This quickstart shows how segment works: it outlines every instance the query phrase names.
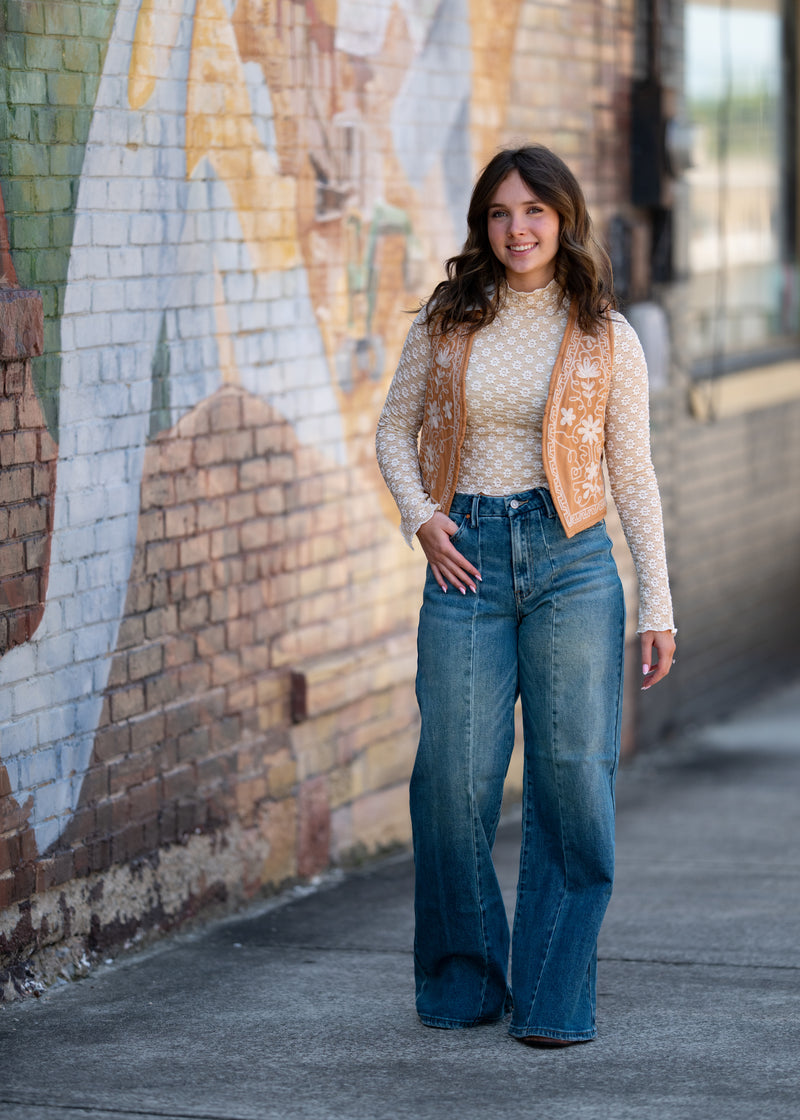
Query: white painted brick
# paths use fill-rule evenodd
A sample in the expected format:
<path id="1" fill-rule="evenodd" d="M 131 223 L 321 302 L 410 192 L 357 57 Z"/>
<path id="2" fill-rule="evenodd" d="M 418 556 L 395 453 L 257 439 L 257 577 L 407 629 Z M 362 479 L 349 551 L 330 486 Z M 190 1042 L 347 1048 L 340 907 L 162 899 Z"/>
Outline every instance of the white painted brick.
<path id="1" fill-rule="evenodd" d="M 81 596 L 81 611 L 82 627 L 98 622 L 118 621 L 124 606 L 124 598 L 121 599 L 116 589 L 106 588 L 99 588 L 91 593 Z"/>
<path id="2" fill-rule="evenodd" d="M 126 343 L 133 343 L 141 340 L 144 329 L 144 318 L 140 312 L 118 312 L 112 318 L 112 339 L 115 344 Z"/>
<path id="3" fill-rule="evenodd" d="M 109 640 L 109 627 L 106 621 L 92 625 L 88 623 L 75 632 L 75 650 L 74 654 L 75 662 L 84 662 L 92 660 L 106 653 L 108 648 Z"/>
<path id="4" fill-rule="evenodd" d="M 108 253 L 107 249 L 89 248 L 83 248 L 78 252 L 73 252 L 70 261 L 70 275 L 78 280 L 89 279 L 106 276 L 108 272 Z"/>
<path id="5" fill-rule="evenodd" d="M 95 536 L 93 526 L 82 526 L 75 528 L 65 528 L 54 534 L 52 548 L 53 553 L 60 562 L 67 562 L 88 557 L 95 551 Z"/>
<path id="6" fill-rule="evenodd" d="M 54 747 L 41 747 L 32 754 L 26 757 L 24 763 L 21 768 L 26 789 L 30 790 L 39 786 L 48 785 L 53 783 L 57 765 L 57 755 Z"/>
<path id="7" fill-rule="evenodd" d="M 108 212 L 93 214 L 92 223 L 92 239 L 95 246 L 104 246 L 113 247 L 109 256 L 113 256 L 113 251 L 129 243 L 129 228 L 130 220 L 127 215 Z"/>
<path id="8" fill-rule="evenodd" d="M 113 212 L 122 213 L 138 211 L 141 205 L 143 189 L 139 178 L 120 178 L 111 181 L 108 185 L 108 202 L 107 209 Z"/>
<path id="9" fill-rule="evenodd" d="M 52 563 L 50 567 L 47 591 L 47 598 L 49 602 L 63 597 L 70 596 L 74 593 L 76 587 L 77 567 L 71 564 L 60 564 Z"/>
<path id="10" fill-rule="evenodd" d="M 96 456 L 93 466 L 95 473 L 95 479 L 100 478 L 107 479 L 128 477 L 125 472 L 126 464 L 126 450 L 118 449 L 100 456 Z"/>
<path id="11" fill-rule="evenodd" d="M 144 272 L 144 260 L 141 249 L 127 245 L 124 249 L 111 250 L 109 254 L 108 269 L 108 275 L 112 277 L 119 277 L 124 278 L 142 276 Z"/>
<path id="12" fill-rule="evenodd" d="M 129 387 L 122 381 L 116 380 L 98 385 L 96 394 L 92 407 L 93 419 L 108 418 L 127 414 L 129 402 Z"/>
<path id="13" fill-rule="evenodd" d="M 295 270 L 284 272 L 256 273 L 256 284 L 255 299 L 266 304 L 282 297 L 282 283 L 286 277 L 295 275 Z"/>
<path id="14" fill-rule="evenodd" d="M 112 313 L 104 312 L 94 315 L 82 317 L 78 320 L 73 320 L 73 327 L 75 343 L 75 347 L 80 350 L 85 349 L 95 350 L 109 345 L 111 341 L 111 331 Z"/>
<path id="15" fill-rule="evenodd" d="M 250 301 L 254 300 L 255 292 L 255 285 L 253 273 L 232 273 L 225 276 L 224 281 L 224 288 L 226 299 L 232 303 Z"/>
<path id="16" fill-rule="evenodd" d="M 107 281 L 94 284 L 92 288 L 91 304 L 93 312 L 114 311 L 125 307 L 124 296 L 124 284 L 119 281 Z"/>
<path id="17" fill-rule="evenodd" d="M 78 207 L 81 212 L 90 213 L 105 210 L 107 206 L 108 192 L 108 180 L 86 176 L 81 181 L 78 197 Z"/>
<path id="18" fill-rule="evenodd" d="M 164 241 L 164 221 L 161 214 L 145 213 L 132 215 L 130 222 L 130 239 L 132 244 L 139 245 L 161 245 Z"/>
<path id="19" fill-rule="evenodd" d="M 97 143 L 92 145 L 90 173 L 93 178 L 97 178 L 106 182 L 119 176 L 122 171 L 122 155 L 119 149 L 109 144 Z M 93 119 L 93 124 L 97 117 L 98 109 L 96 110 Z"/>
<path id="20" fill-rule="evenodd" d="M 300 320 L 297 312 L 297 308 L 294 300 L 288 298 L 270 302 L 269 306 L 270 320 L 270 326 L 277 328 L 283 328 L 289 326 L 294 326 Z"/>
<path id="21" fill-rule="evenodd" d="M 14 690 L 14 702 L 15 714 L 23 717 L 47 707 L 48 703 L 52 703 L 52 698 L 48 699 L 46 692 L 41 681 L 37 679 L 29 679 L 18 683 Z"/>
<path id="22" fill-rule="evenodd" d="M 62 317 L 61 324 L 60 337 L 62 350 L 68 352 L 76 349 L 75 340 L 75 320 L 71 317 Z"/>
<path id="23" fill-rule="evenodd" d="M 142 277 L 124 281 L 124 306 L 132 310 L 159 310 L 161 305 L 159 298 L 158 283 L 153 277 Z"/>
<path id="24" fill-rule="evenodd" d="M 177 150 L 185 150 L 185 118 L 183 112 L 175 112 L 171 113 L 163 113 L 160 118 L 161 148 L 171 148 Z"/>
<path id="25" fill-rule="evenodd" d="M 240 263 L 237 242 L 232 240 L 224 240 L 214 242 L 214 260 L 220 270 L 224 272 L 231 272 L 240 267 Z"/>
<path id="26" fill-rule="evenodd" d="M 12 757 L 34 749 L 38 743 L 37 728 L 37 716 L 27 716 L 7 723 L 0 730 L 0 756 L 7 768 Z"/>
<path id="27" fill-rule="evenodd" d="M 31 717 L 37 719 L 38 744 L 59 743 L 72 734 L 74 727 L 74 707 L 71 703 L 57 707 L 50 707 L 43 711 L 36 717 Z"/>
<path id="28" fill-rule="evenodd" d="M 61 376 L 62 393 L 67 386 L 70 390 L 75 390 L 79 385 L 94 386 L 98 380 L 99 362 L 98 352 L 91 350 L 86 351 L 66 353 L 62 353 Z M 85 316 L 77 316 L 76 320 L 78 333 L 82 331 L 87 320 Z M 62 426 L 67 420 L 62 406 Z"/>
<path id="29" fill-rule="evenodd" d="M 104 516 L 106 512 L 106 505 L 105 496 L 102 486 L 102 482 L 98 479 L 98 484 L 93 488 L 82 491 L 70 493 L 67 499 L 69 524 L 74 531 L 86 526 L 93 526 L 95 522 Z M 95 428 L 101 428 L 101 425 L 94 425 Z"/>
<path id="30" fill-rule="evenodd" d="M 284 297 L 293 298 L 300 295 L 308 299 L 308 290 L 305 282 L 301 285 L 299 282 L 298 269 L 291 269 L 280 274 L 280 294 Z"/>
<path id="31" fill-rule="evenodd" d="M 294 331 L 284 329 L 277 333 L 276 341 L 277 345 L 276 352 L 279 359 L 285 361 L 292 361 L 297 359 L 299 348 L 299 341 L 297 336 Z"/>
<path id="32" fill-rule="evenodd" d="M 144 180 L 141 185 L 142 191 L 141 204 L 143 211 L 163 211 L 174 205 L 172 187 L 161 179 L 153 177 Z"/>
<path id="33" fill-rule="evenodd" d="M 163 137 L 164 131 L 162 118 L 155 114 L 147 114 L 143 122 L 144 126 L 144 142 L 148 145 L 154 147 L 161 147 L 163 143 Z"/>
<path id="34" fill-rule="evenodd" d="M 65 306 L 71 314 L 81 314 L 89 311 L 91 306 L 92 292 L 92 286 L 91 282 L 84 280 L 70 280 L 66 302 Z M 63 361 L 62 363 L 62 377 L 63 375 Z"/>
<path id="35" fill-rule="evenodd" d="M 112 554 L 119 551 L 129 555 L 135 543 L 137 523 L 135 518 L 128 515 L 124 516 L 112 516 L 105 519 L 97 529 L 98 543 L 102 543 L 103 554 Z"/>
<path id="36" fill-rule="evenodd" d="M 39 673 L 49 673 L 56 669 L 61 669 L 63 665 L 71 664 L 72 660 L 73 634 L 53 634 L 48 637 L 46 641 L 39 643 L 37 661 Z"/>
<path id="37" fill-rule="evenodd" d="M 181 308 L 178 312 L 177 318 L 178 330 L 178 336 L 183 339 L 190 339 L 205 334 L 208 325 L 207 312 L 196 308 Z"/>
<path id="38" fill-rule="evenodd" d="M 74 431 L 74 453 L 82 455 L 94 454 L 108 450 L 110 435 L 108 427 L 96 421 L 76 427 Z"/>
<path id="39" fill-rule="evenodd" d="M 263 304 L 254 302 L 250 302 L 242 306 L 239 310 L 239 318 L 241 326 L 241 330 L 250 332 L 263 330 L 265 323 L 265 309 Z"/>

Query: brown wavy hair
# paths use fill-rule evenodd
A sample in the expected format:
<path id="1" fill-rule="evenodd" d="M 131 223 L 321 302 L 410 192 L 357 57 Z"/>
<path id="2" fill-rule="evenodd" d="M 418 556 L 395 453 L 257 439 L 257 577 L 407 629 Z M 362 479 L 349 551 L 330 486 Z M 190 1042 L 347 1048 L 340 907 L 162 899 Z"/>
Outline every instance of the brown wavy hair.
<path id="1" fill-rule="evenodd" d="M 559 247 L 555 261 L 555 276 L 562 290 L 562 298 L 577 303 L 579 328 L 593 334 L 606 317 L 608 310 L 616 306 L 610 259 L 595 237 L 582 189 L 565 162 L 542 144 L 501 150 L 483 169 L 473 189 L 467 216 L 468 236 L 460 253 L 445 262 L 447 278 L 438 284 L 427 303 L 427 322 L 430 333 L 449 333 L 464 324 L 471 333 L 491 323 L 497 314 L 507 285 L 504 267 L 491 250 L 488 234 L 488 213 L 492 199 L 500 185 L 516 169 L 526 184 L 539 198 L 557 211 L 560 219 Z"/>

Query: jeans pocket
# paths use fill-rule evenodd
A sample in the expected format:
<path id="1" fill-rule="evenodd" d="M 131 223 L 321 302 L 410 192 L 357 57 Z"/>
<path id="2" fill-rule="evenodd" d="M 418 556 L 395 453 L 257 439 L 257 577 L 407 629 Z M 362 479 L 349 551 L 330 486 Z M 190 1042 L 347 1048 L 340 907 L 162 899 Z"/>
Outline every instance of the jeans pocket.
<path id="1" fill-rule="evenodd" d="M 452 521 L 456 522 L 458 526 L 455 532 L 450 538 L 451 543 L 455 544 L 469 526 L 470 522 L 470 514 L 452 513 L 448 515 Z"/>

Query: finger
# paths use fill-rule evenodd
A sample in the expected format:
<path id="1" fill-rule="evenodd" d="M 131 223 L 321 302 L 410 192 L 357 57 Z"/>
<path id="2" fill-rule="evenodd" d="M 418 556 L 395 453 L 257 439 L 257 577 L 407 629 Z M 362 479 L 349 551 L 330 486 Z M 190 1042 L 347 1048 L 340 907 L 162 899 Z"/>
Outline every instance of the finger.
<path id="1" fill-rule="evenodd" d="M 468 578 L 462 570 L 448 562 L 444 562 L 441 567 L 442 572 L 446 579 L 458 590 L 465 595 L 468 587 L 473 593 L 476 589 L 472 580 Z"/>
<path id="2" fill-rule="evenodd" d="M 652 631 L 647 631 L 641 634 L 641 649 L 642 675 L 646 678 L 651 671 L 653 660 L 654 635 Z"/>
<path id="3" fill-rule="evenodd" d="M 649 670 L 645 675 L 643 689 L 647 690 L 669 674 L 674 660 L 675 644 L 674 638 L 670 632 L 649 632 L 641 637 L 643 650 L 647 649 L 648 653 L 643 653 L 643 672 L 647 663 L 646 658 L 657 657 L 657 663 L 650 666 Z"/>
<path id="4" fill-rule="evenodd" d="M 481 579 L 476 569 L 466 561 L 464 557 L 454 549 L 441 556 L 438 560 L 438 564 L 442 573 L 454 587 L 465 594 L 467 588 L 474 593 L 477 589 L 475 581 Z"/>
<path id="5" fill-rule="evenodd" d="M 447 585 L 441 572 L 439 566 L 433 563 L 430 563 L 431 572 L 436 582 L 443 592 L 447 593 Z"/>
<path id="6" fill-rule="evenodd" d="M 457 569 L 463 574 L 462 578 L 466 578 L 471 577 L 479 581 L 482 579 L 479 571 L 455 546 L 449 544 L 444 551 L 444 555 L 453 567 Z"/>

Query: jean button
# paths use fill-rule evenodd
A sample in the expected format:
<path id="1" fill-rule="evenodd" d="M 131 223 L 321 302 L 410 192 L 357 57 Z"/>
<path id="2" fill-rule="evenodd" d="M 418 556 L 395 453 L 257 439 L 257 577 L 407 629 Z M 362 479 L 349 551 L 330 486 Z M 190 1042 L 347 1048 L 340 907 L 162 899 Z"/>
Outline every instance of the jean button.
<path id="1" fill-rule="evenodd" d="M 518 508 L 520 503 L 519 504 L 518 500 L 514 499 L 509 503 L 511 508 L 513 509 L 517 509 Z"/>

